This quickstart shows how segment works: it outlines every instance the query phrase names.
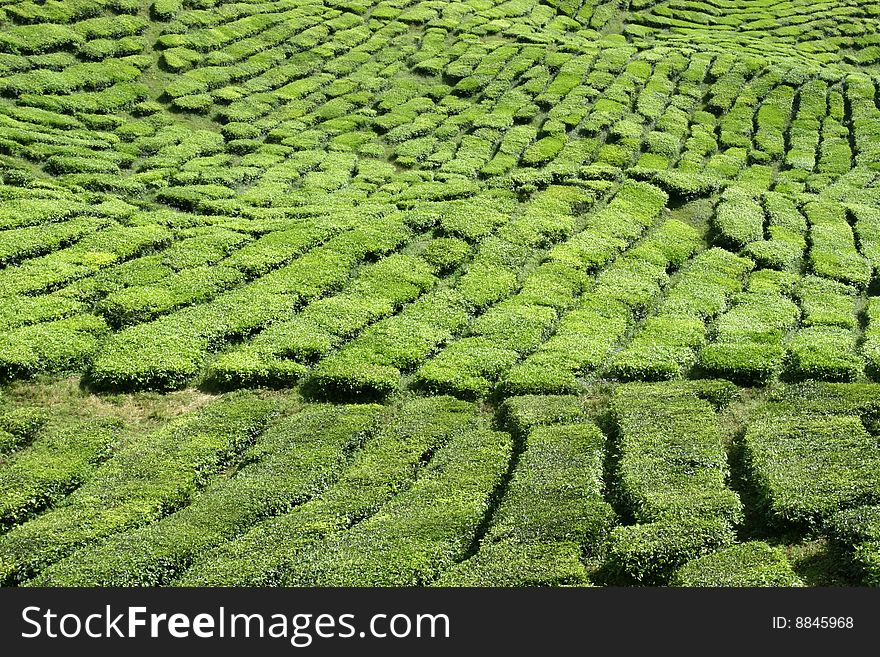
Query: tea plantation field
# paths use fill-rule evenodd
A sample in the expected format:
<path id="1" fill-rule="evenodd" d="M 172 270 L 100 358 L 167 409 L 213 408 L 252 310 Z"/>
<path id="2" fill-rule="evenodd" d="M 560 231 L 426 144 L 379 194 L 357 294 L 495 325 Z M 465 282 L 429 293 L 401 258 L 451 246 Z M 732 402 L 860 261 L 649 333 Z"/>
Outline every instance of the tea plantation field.
<path id="1" fill-rule="evenodd" d="M 755 586 L 880 585 L 880 3 L 872 0 L 0 0 L 0 584 L 7 586 L 314 586 Z"/>

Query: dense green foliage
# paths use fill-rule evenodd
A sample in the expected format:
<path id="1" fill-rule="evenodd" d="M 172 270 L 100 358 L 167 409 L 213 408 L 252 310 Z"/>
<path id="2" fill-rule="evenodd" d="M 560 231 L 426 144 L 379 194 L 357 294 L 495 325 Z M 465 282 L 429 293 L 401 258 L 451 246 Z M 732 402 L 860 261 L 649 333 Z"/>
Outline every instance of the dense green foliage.
<path id="1" fill-rule="evenodd" d="M 880 14 L 874 0 L 764 2 L 493 0 L 244 0 L 5 0 L 0 8 L 0 583 L 7 585 L 506 585 L 676 584 L 685 586 L 880 583 L 880 537 L 877 533 L 880 346 Z M 835 566 L 817 578 L 802 554 L 824 550 Z"/>
<path id="2" fill-rule="evenodd" d="M 880 456 L 876 448 L 876 439 L 867 432 L 860 418 L 844 415 L 820 417 L 799 415 L 787 416 L 777 410 L 774 414 L 756 419 L 750 426 L 743 441 L 752 484 L 759 493 L 769 519 L 775 522 L 820 527 L 839 509 L 861 504 L 880 501 Z"/>
<path id="3" fill-rule="evenodd" d="M 793 571 L 783 551 L 772 547 L 763 542 L 749 542 L 723 549 L 715 553 L 701 557 L 687 563 L 674 573 L 671 581 L 672 585 L 690 587 L 733 587 L 778 586 L 787 587 L 804 585 Z"/>
<path id="4" fill-rule="evenodd" d="M 476 554 L 452 568 L 438 580 L 437 585 L 508 586 L 583 584 L 589 581 L 587 573 L 579 558 L 585 556 L 593 560 L 600 556 L 610 532 L 616 522 L 615 512 L 603 498 L 603 459 L 605 452 L 605 438 L 596 426 L 587 422 L 544 424 L 544 420 L 559 421 L 559 415 L 526 419 L 517 411 L 530 399 L 514 398 L 509 400 L 512 426 L 533 425 L 526 438 L 524 453 L 520 456 L 516 469 Z"/>
<path id="5" fill-rule="evenodd" d="M 630 384 L 617 389 L 612 405 L 618 426 L 617 459 L 618 496 L 637 524 L 616 528 L 612 534 L 610 549 L 612 563 L 638 582 L 661 582 L 674 568 L 691 559 L 733 542 L 733 525 L 742 521 L 742 504 L 738 496 L 726 486 L 727 462 L 714 412 L 710 404 L 687 388 L 648 386 L 644 384 Z"/>

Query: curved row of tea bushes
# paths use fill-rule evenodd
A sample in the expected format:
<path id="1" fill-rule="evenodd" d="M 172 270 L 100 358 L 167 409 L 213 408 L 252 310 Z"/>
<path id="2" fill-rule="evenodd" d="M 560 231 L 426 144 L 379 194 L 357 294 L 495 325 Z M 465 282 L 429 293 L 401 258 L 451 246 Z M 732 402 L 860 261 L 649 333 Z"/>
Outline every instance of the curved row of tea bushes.
<path id="1" fill-rule="evenodd" d="M 831 541 L 851 557 L 865 585 L 872 586 L 880 586 L 880 506 L 871 505 L 856 507 L 840 512 L 831 518 L 826 531 Z"/>
<path id="2" fill-rule="evenodd" d="M 807 223 L 792 200 L 778 192 L 767 192 L 763 198 L 764 211 L 767 216 L 766 239 L 761 239 L 748 243 L 742 253 L 755 260 L 759 266 L 798 273 L 801 269 L 803 258 L 807 245 L 806 239 Z"/>
<path id="3" fill-rule="evenodd" d="M 845 208 L 838 204 L 823 202 L 813 202 L 807 204 L 804 209 L 810 225 L 810 234 L 811 248 L 809 252 L 809 261 L 814 273 L 857 286 L 865 286 L 870 282 L 872 271 L 868 262 L 856 249 L 853 231 L 847 220 Z"/>
<path id="4" fill-rule="evenodd" d="M 0 537 L 0 581 L 6 583 L 19 582 L 29 578 L 77 549 L 121 531 L 152 522 L 187 503 L 193 495 L 247 448 L 265 427 L 277 405 L 248 394 L 236 394 L 173 421 L 146 437 L 119 446 L 110 458 L 97 468 L 88 480 L 67 497 L 64 504 L 30 521 L 15 527 Z"/>
<path id="5" fill-rule="evenodd" d="M 91 382 L 100 387 L 125 388 L 172 388 L 181 386 L 198 373 L 210 350 L 215 349 L 232 337 L 247 335 L 273 322 L 284 318 L 303 303 L 343 286 L 353 270 L 367 254 L 388 252 L 403 243 L 410 235 L 399 218 L 391 217 L 339 235 L 288 264 L 251 283 L 220 295 L 211 302 L 178 311 L 154 321 L 128 328 L 115 334 L 96 357 L 89 374 Z"/>
<path id="6" fill-rule="evenodd" d="M 24 406 L 5 410 L 0 413 L 0 455 L 5 455 L 26 447 L 36 439 L 48 421 L 48 414 L 40 408 Z"/>
<path id="7" fill-rule="evenodd" d="M 437 578 L 439 574 L 465 557 L 473 544 L 478 529 L 490 507 L 490 502 L 508 467 L 512 446 L 509 434 L 476 427 L 467 433 L 459 433 L 435 453 L 429 464 L 410 488 L 396 496 L 374 514 L 346 531 L 329 537 L 305 551 L 285 568 L 281 580 L 283 585 L 354 586 L 423 586 Z"/>
<path id="8" fill-rule="evenodd" d="M 381 321 L 317 364 L 307 380 L 325 395 L 352 394 L 386 394 L 398 386 L 402 370 L 410 369 L 426 359 L 442 344 L 452 339 L 468 322 L 471 316 L 508 295 L 517 287 L 520 269 L 543 252 L 543 247 L 561 239 L 574 230 L 575 218 L 569 214 L 573 204 L 588 202 L 591 197 L 573 188 L 555 187 L 537 195 L 525 209 L 524 214 L 514 217 L 482 241 L 466 271 L 457 281 L 453 289 L 441 289 L 423 297 L 399 314 Z M 487 373 L 512 364 L 509 352 L 484 343 L 483 355 L 487 357 Z M 477 373 L 468 379 L 472 387 L 487 386 L 485 377 Z M 451 391 L 445 387 L 440 392 Z"/>
<path id="9" fill-rule="evenodd" d="M 459 452 L 475 430 L 474 406 L 446 396 L 410 400 L 403 404 L 376 437 L 356 453 L 337 481 L 322 494 L 288 512 L 261 522 L 239 537 L 203 554 L 172 583 L 179 585 L 279 585 L 287 568 L 296 568 L 305 552 L 371 516 L 398 495 L 410 489 L 423 475 L 426 465 L 443 446 L 455 440 Z"/>
<path id="10" fill-rule="evenodd" d="M 282 513 L 320 493 L 336 481 L 350 458 L 350 453 L 373 436 L 383 412 L 382 407 L 373 405 L 332 407 L 320 405 L 310 407 L 270 426 L 241 457 L 245 464 L 228 479 L 220 480 L 192 499 L 190 504 L 150 525 L 115 535 L 106 541 L 77 551 L 46 569 L 32 582 L 37 586 L 156 586 L 167 582 L 207 550 L 232 539 L 266 517 Z"/>
<path id="11" fill-rule="evenodd" d="M 791 376 L 797 379 L 820 379 L 834 381 L 852 381 L 862 374 L 864 362 L 856 347 L 858 320 L 856 316 L 857 291 L 851 286 L 814 276 L 806 276 L 798 286 L 796 293 L 803 312 L 801 327 L 788 343 L 789 357 L 788 369 Z"/>
<path id="12" fill-rule="evenodd" d="M 731 546 L 690 561 L 676 571 L 670 579 L 670 585 L 684 587 L 787 587 L 804 586 L 804 582 L 793 570 L 783 550 L 761 541 L 754 541 Z"/>
<path id="13" fill-rule="evenodd" d="M 565 422 L 534 425 L 524 434 L 525 446 L 512 477 L 476 554 L 445 572 L 435 584 L 441 586 L 519 586 L 586 585 L 590 582 L 583 560 L 595 560 L 601 553 L 611 530 L 616 523 L 616 515 L 603 496 L 603 466 L 605 451 L 605 437 L 595 425 L 578 418 L 578 423 Z M 514 427 L 523 427 L 521 410 L 529 400 L 511 398 L 502 413 L 514 417 Z M 576 398 L 571 398 L 571 413 L 576 416 L 581 411 Z M 548 405 L 553 405 L 554 398 L 547 397 Z M 550 414 L 551 421 L 560 417 Z"/>
<path id="14" fill-rule="evenodd" d="M 111 222 L 104 218 L 91 217 L 85 216 L 53 224 L 0 231 L 0 266 L 6 266 L 54 251 L 69 245 L 90 234 L 109 226 Z"/>
<path id="15" fill-rule="evenodd" d="M 605 366 L 604 373 L 609 377 L 622 380 L 661 380 L 681 377 L 684 371 L 697 362 L 697 353 L 706 341 L 706 322 L 725 310 L 731 297 L 742 289 L 744 276 L 755 266 L 753 262 L 716 247 L 699 254 L 683 268 L 653 312 L 636 332 L 631 342 L 612 356 Z"/>
<path id="16" fill-rule="evenodd" d="M 306 373 L 310 364 L 324 357 L 371 325 L 401 310 L 411 315 L 413 308 L 406 305 L 414 302 L 438 282 L 436 276 L 453 272 L 468 260 L 472 249 L 468 243 L 457 237 L 434 237 L 418 248 L 419 255 L 394 253 L 360 268 L 345 289 L 337 294 L 313 301 L 290 319 L 274 323 L 251 342 L 221 355 L 209 368 L 208 378 L 221 385 L 255 383 L 274 385 L 297 380 Z M 465 224 L 470 231 L 463 236 L 474 240 L 508 221 L 509 217 L 489 208 L 483 201 L 475 198 L 475 203 L 459 202 L 428 204 L 411 219 L 422 229 L 431 228 L 439 215 L 441 234 L 461 234 Z M 415 237 L 415 243 L 424 242 L 432 233 Z M 505 200 L 499 196 L 495 205 Z"/>
<path id="17" fill-rule="evenodd" d="M 857 238 L 860 251 L 873 267 L 875 275 L 880 267 L 880 210 L 871 206 L 859 204 L 852 204 L 847 208 L 854 223 L 853 227 Z"/>
<path id="18" fill-rule="evenodd" d="M 550 264 L 536 269 L 524 280 L 522 292 L 491 308 L 470 325 L 470 336 L 452 344 L 416 371 L 417 384 L 431 390 L 439 390 L 473 397 L 483 395 L 522 357 L 540 346 L 555 323 L 559 313 L 571 306 L 573 298 L 584 289 L 587 275 L 608 262 L 625 249 L 658 219 L 667 199 L 664 192 L 646 183 L 628 182 L 622 186 L 606 207 L 586 219 L 587 227 L 568 240 L 552 248 L 549 254 Z M 546 290 L 562 291 L 569 287 L 574 294 L 548 295 Z"/>
<path id="19" fill-rule="evenodd" d="M 361 268 L 345 291 L 310 303 L 291 319 L 274 323 L 247 345 L 222 355 L 209 366 L 208 378 L 222 385 L 250 383 L 278 384 L 293 381 L 306 372 L 308 364 L 326 355 L 341 342 L 370 324 L 391 314 L 403 304 L 414 301 L 437 281 L 432 268 L 424 259 L 409 255 L 393 254 Z"/>
<path id="20" fill-rule="evenodd" d="M 795 526 L 818 529 L 839 509 L 880 501 L 880 457 L 877 453 L 875 440 L 867 431 L 858 417 L 840 415 L 814 416 L 799 413 L 793 408 L 771 406 L 748 425 L 743 444 L 751 484 L 758 493 L 768 521 L 779 526 Z"/>
<path id="21" fill-rule="evenodd" d="M 874 100 L 876 92 L 873 80 L 863 72 L 854 72 L 847 75 L 845 89 L 852 119 L 852 132 L 855 149 L 855 164 L 875 168 L 877 159 L 880 158 L 880 147 L 877 142 L 877 136 L 880 132 L 880 110 Z"/>
<path id="22" fill-rule="evenodd" d="M 118 423 L 107 423 L 95 422 L 51 433 L 42 437 L 0 462 L 0 525 L 7 527 L 20 523 L 60 501 L 70 492 L 89 479 L 100 463 L 110 456 L 119 433 Z"/>
<path id="23" fill-rule="evenodd" d="M 612 405 L 617 424 L 615 485 L 618 497 L 637 524 L 620 526 L 612 532 L 609 548 L 610 563 L 623 574 L 640 583 L 663 582 L 685 562 L 731 544 L 734 539 L 733 526 L 741 522 L 743 510 L 738 495 L 725 485 L 728 474 L 727 457 L 712 405 L 685 387 L 651 384 L 627 384 L 616 389 Z"/>
<path id="24" fill-rule="evenodd" d="M 40 373 L 57 373 L 79 371 L 87 364 L 109 331 L 107 324 L 102 318 L 88 314 L 75 314 L 67 318 L 26 325 L 0 333 L 0 378 L 24 378 Z"/>
<path id="25" fill-rule="evenodd" d="M 880 298 L 876 297 L 869 297 L 865 314 L 868 322 L 865 331 L 865 338 L 862 348 L 866 363 L 866 371 L 873 379 L 877 380 L 880 376 Z"/>
<path id="26" fill-rule="evenodd" d="M 0 295 L 7 296 L 18 294 L 38 294 L 90 275 L 117 262 L 129 259 L 147 250 L 167 245 L 173 237 L 169 230 L 157 225 L 133 226 L 115 225 L 87 236 L 71 246 L 24 262 L 17 266 L 0 270 Z"/>
<path id="27" fill-rule="evenodd" d="M 714 225 L 722 239 L 722 245 L 738 250 L 751 242 L 762 239 L 764 232 L 764 211 L 747 190 L 737 187 L 728 187 L 722 195 L 722 199 L 716 208 L 713 220 Z"/>
<path id="28" fill-rule="evenodd" d="M 801 315 L 800 310 L 791 298 L 798 279 L 795 275 L 779 271 L 762 269 L 751 273 L 745 292 L 733 298 L 732 308 L 720 315 L 715 325 L 712 339 L 699 353 L 699 367 L 710 375 L 722 377 L 746 385 L 764 385 L 782 372 L 785 364 L 786 350 L 784 342 L 787 335 L 796 325 Z"/>
<path id="29" fill-rule="evenodd" d="M 588 375 L 601 366 L 614 346 L 632 326 L 634 317 L 650 304 L 668 282 L 667 272 L 682 266 L 700 247 L 699 235 L 695 229 L 676 220 L 667 220 L 597 275 L 594 287 L 580 298 L 574 307 L 563 314 L 552 337 L 506 375 L 501 384 L 504 391 L 516 393 L 556 393 L 578 389 L 577 375 Z"/>

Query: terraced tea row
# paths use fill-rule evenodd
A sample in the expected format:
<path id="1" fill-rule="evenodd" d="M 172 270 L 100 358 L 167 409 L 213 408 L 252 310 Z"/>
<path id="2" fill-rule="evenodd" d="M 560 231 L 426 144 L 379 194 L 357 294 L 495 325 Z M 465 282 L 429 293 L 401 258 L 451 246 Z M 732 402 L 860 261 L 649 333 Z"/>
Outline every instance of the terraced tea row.
<path id="1" fill-rule="evenodd" d="M 37 585 L 501 585 L 588 585 L 592 583 L 697 583 L 742 584 L 764 572 L 762 584 L 798 584 L 803 573 L 793 554 L 792 531 L 825 537 L 849 551 L 849 561 L 872 582 L 870 506 L 880 503 L 876 442 L 877 384 L 818 384 L 778 388 L 745 419 L 745 434 L 729 446 L 719 417 L 741 394 L 728 381 L 705 381 L 618 385 L 609 401 L 576 395 L 511 397 L 499 409 L 493 431 L 490 417 L 473 404 L 446 397 L 400 399 L 389 405 L 280 404 L 255 394 L 233 393 L 146 436 L 120 438 L 121 421 L 63 431 L 33 428 L 32 444 L 15 449 L 0 462 L 4 517 L 0 551 L 4 582 Z M 29 415 L 22 409 L 7 411 L 8 425 Z"/>
<path id="2" fill-rule="evenodd" d="M 338 0 L 7 0 L 0 13 L 0 581 L 28 585 L 588 585 L 592 584 L 777 585 L 878 582 L 876 385 L 880 385 L 880 12 L 868 0 L 761 1 Z M 831 565 L 819 576 L 809 560 Z"/>

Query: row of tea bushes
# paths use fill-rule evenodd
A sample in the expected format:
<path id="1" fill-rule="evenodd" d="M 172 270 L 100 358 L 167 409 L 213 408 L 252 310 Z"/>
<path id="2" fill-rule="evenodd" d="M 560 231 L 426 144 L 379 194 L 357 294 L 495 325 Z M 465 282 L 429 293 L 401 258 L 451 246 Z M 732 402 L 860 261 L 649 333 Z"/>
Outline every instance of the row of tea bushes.
<path id="1" fill-rule="evenodd" d="M 623 574 L 640 583 L 663 582 L 680 566 L 689 560 L 730 545 L 735 539 L 733 528 L 742 520 L 743 508 L 738 495 L 727 486 L 728 464 L 715 412 L 711 404 L 686 386 L 647 384 L 627 384 L 616 389 L 612 404 L 617 426 L 615 480 L 616 493 L 635 523 L 618 527 L 612 532 L 609 548 L 609 562 Z"/>
<path id="2" fill-rule="evenodd" d="M 287 512 L 260 522 L 238 537 L 198 556 L 192 565 L 172 582 L 178 585 L 277 585 L 297 569 L 310 568 L 310 563 L 302 563 L 302 555 L 327 542 L 333 542 L 349 528 L 371 517 L 397 496 L 413 488 L 446 445 L 455 444 L 451 456 L 483 453 L 497 457 L 509 448 L 497 434 L 481 430 L 482 438 L 469 449 L 466 444 L 475 430 L 476 417 L 473 405 L 446 396 L 405 401 L 373 440 L 369 440 L 352 458 L 337 480 L 321 494 Z M 475 509 L 488 502 L 487 480 L 479 480 L 485 473 L 485 464 L 474 472 L 470 488 L 459 497 L 450 491 L 450 497 L 465 503 L 464 507 L 450 506 L 447 512 L 455 515 L 460 509 L 471 519 Z M 429 528 L 439 526 L 429 522 L 434 500 L 410 495 L 408 505 L 421 501 L 424 515 L 427 545 L 433 549 L 439 547 L 439 543 L 430 543 Z M 434 508 L 439 525 L 453 519 L 443 508 Z M 425 483 L 428 491 L 443 483 L 436 473 Z M 488 468 L 506 467 L 494 460 L 489 462 Z M 443 461 L 453 469 L 455 460 L 445 456 Z M 384 560 L 384 568 L 393 567 L 394 561 Z M 462 472 L 461 484 L 470 476 Z M 402 523 L 406 517 L 396 516 Z"/>
<path id="3" fill-rule="evenodd" d="M 604 481 L 605 437 L 595 425 L 585 419 L 577 397 L 543 397 L 514 397 L 507 400 L 502 409 L 508 425 L 524 442 L 524 449 L 476 554 L 447 570 L 435 583 L 440 586 L 525 586 L 590 585 L 585 560 L 597 563 L 617 516 L 603 497 Z"/>

